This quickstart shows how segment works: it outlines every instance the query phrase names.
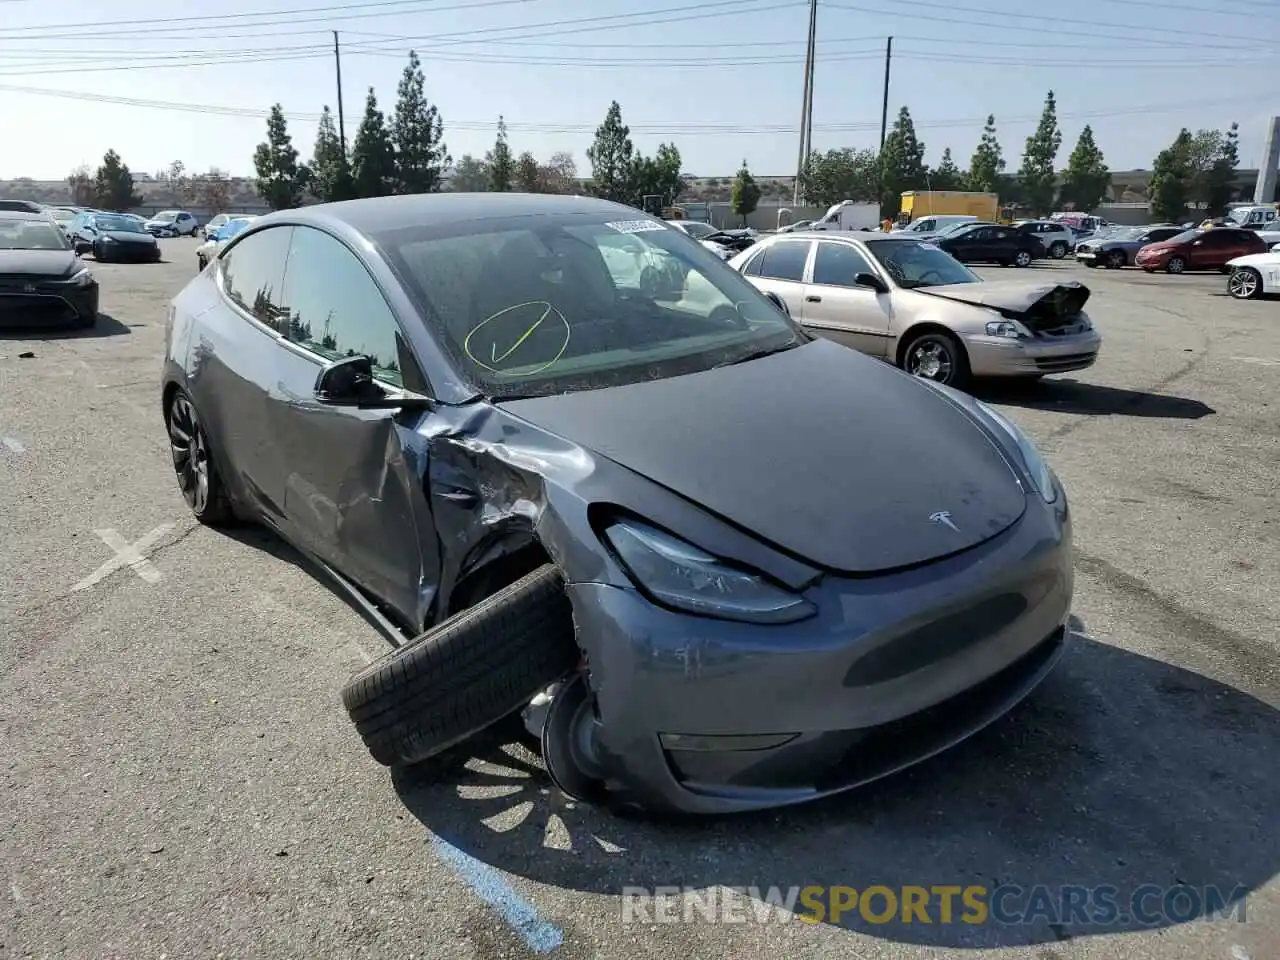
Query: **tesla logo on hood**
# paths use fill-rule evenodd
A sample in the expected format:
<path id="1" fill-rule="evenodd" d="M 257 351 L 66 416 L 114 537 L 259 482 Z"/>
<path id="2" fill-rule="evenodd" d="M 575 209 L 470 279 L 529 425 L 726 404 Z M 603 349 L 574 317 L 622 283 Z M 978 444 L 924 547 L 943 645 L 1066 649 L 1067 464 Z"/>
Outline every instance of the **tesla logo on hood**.
<path id="1" fill-rule="evenodd" d="M 939 511 L 930 515 L 929 519 L 936 524 L 948 527 L 954 531 L 959 532 L 958 527 L 953 523 L 950 512 L 945 511 Z"/>

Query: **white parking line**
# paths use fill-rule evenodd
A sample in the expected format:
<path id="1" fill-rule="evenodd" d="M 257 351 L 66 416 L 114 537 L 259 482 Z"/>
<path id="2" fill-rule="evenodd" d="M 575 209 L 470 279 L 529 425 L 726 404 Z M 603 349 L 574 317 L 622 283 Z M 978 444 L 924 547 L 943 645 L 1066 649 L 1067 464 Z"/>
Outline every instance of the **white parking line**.
<path id="1" fill-rule="evenodd" d="M 1231 359 L 1234 361 L 1250 363 L 1268 366 L 1280 366 L 1280 359 L 1272 358 L 1244 357 L 1232 357 Z"/>
<path id="2" fill-rule="evenodd" d="M 25 447 L 20 441 L 15 438 L 9 436 L 5 436 L 0 439 L 3 443 L 5 447 L 15 454 L 20 454 L 25 452 Z"/>
<path id="3" fill-rule="evenodd" d="M 115 552 L 115 557 L 105 563 L 94 572 L 71 588 L 72 593 L 81 591 L 93 586 L 117 570 L 127 566 L 146 582 L 154 584 L 163 579 L 163 575 L 147 558 L 145 553 L 173 528 L 173 524 L 163 524 L 131 544 L 114 529 L 93 530 L 95 534 Z"/>

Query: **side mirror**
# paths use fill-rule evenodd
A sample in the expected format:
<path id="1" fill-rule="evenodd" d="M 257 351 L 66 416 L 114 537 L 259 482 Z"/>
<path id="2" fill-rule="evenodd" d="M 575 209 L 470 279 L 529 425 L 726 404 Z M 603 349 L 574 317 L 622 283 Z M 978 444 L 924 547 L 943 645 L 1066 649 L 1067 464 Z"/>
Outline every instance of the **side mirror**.
<path id="1" fill-rule="evenodd" d="M 888 293 L 888 287 L 880 278 L 873 274 L 863 272 L 855 275 L 854 280 L 855 286 L 870 288 L 880 294 Z"/>
<path id="2" fill-rule="evenodd" d="M 788 316 L 791 316 L 786 303 L 779 295 L 771 291 L 765 294 L 766 298 L 770 300 L 778 309 Z"/>
<path id="3" fill-rule="evenodd" d="M 328 406 L 351 407 L 362 409 L 398 409 L 406 411 L 423 411 L 432 409 L 434 405 L 430 398 L 407 391 L 387 393 L 374 381 L 372 363 L 368 356 L 353 356 L 335 362 L 322 369 L 317 378 L 314 390 L 315 399 L 320 403 Z"/>

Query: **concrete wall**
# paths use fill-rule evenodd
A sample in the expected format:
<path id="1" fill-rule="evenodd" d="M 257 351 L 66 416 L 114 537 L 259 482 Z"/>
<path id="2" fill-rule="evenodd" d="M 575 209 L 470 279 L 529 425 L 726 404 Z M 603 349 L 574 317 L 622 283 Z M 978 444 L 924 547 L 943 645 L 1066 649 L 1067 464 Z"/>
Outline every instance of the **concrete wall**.
<path id="1" fill-rule="evenodd" d="M 1280 166 L 1280 117 L 1274 117 L 1271 123 L 1264 154 L 1264 162 L 1258 173 L 1253 202 L 1260 204 L 1273 202 L 1277 195 L 1277 179 Z"/>

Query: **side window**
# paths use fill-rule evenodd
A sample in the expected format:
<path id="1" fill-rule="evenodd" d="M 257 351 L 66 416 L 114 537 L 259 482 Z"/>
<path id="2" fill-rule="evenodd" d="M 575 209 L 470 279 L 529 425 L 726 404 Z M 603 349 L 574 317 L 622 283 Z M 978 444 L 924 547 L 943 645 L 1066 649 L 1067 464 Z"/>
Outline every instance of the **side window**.
<path id="1" fill-rule="evenodd" d="M 1001 228 L 989 228 L 984 231 L 983 240 L 1008 240 L 1014 238 L 1015 234 L 1011 231 Z"/>
<path id="2" fill-rule="evenodd" d="M 848 244 L 828 241 L 819 241 L 813 273 L 813 283 L 833 286 L 854 287 L 854 277 L 860 273 L 875 273 L 858 249 Z"/>
<path id="3" fill-rule="evenodd" d="M 764 248 L 758 250 L 744 263 L 742 271 L 744 276 L 759 276 L 764 260 Z"/>
<path id="4" fill-rule="evenodd" d="M 308 226 L 295 229 L 283 287 L 281 329 L 291 341 L 331 361 L 362 354 L 371 358 L 376 378 L 402 387 L 397 338 L 398 324 L 383 295 L 360 260 L 340 241 Z"/>
<path id="5" fill-rule="evenodd" d="M 809 241 L 791 242 L 783 241 L 770 245 L 764 253 L 758 277 L 799 282 L 803 280 L 804 270 L 811 244 Z"/>
<path id="6" fill-rule="evenodd" d="M 281 314 L 281 288 L 293 227 L 284 226 L 267 229 L 246 238 L 227 250 L 220 258 L 224 289 L 230 299 L 262 323 L 280 329 L 278 321 Z"/>
<path id="7" fill-rule="evenodd" d="M 927 219 L 919 223 L 918 230 L 921 232 L 931 232 L 936 229 L 936 221 L 932 219 Z M 821 247 L 818 254 L 821 255 Z"/>

